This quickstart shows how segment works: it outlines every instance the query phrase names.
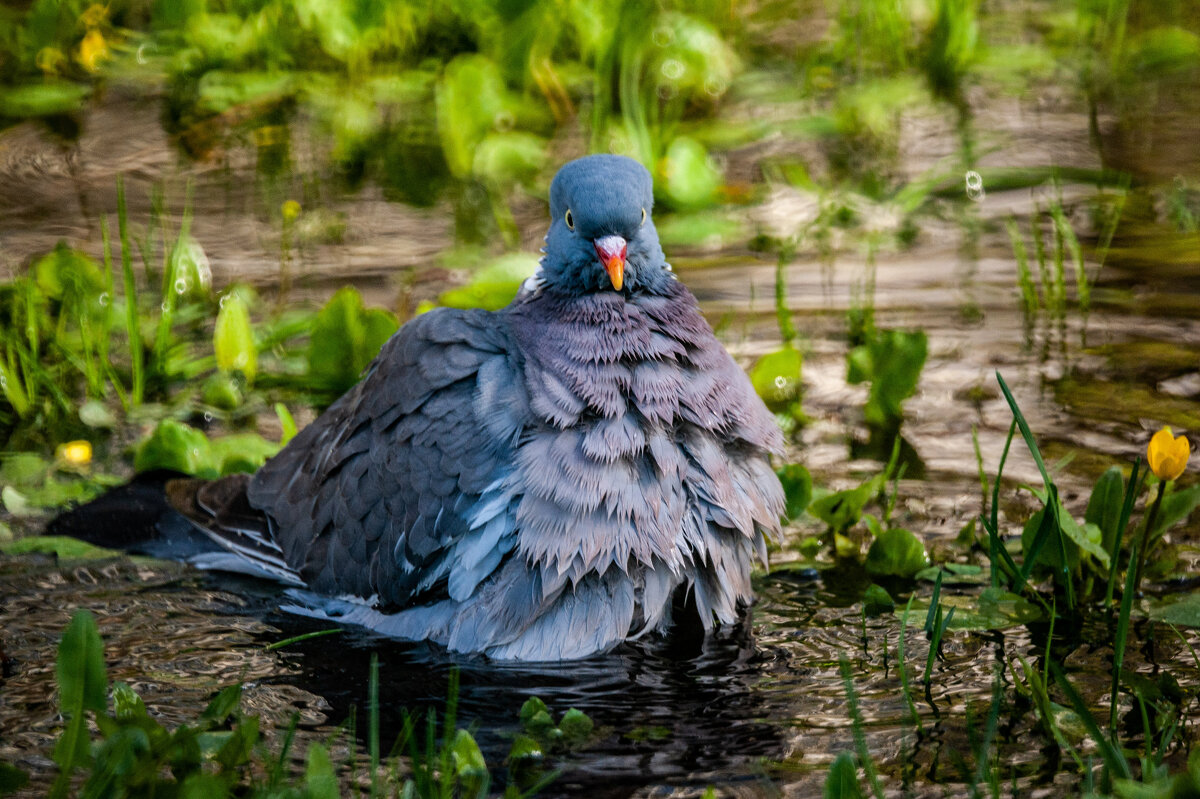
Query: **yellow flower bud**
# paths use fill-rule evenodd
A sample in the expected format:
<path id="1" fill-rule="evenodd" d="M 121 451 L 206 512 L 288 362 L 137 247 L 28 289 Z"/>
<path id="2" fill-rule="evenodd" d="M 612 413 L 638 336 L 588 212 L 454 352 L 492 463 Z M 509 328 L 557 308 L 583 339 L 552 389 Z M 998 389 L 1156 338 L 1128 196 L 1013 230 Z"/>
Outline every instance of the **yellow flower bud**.
<path id="1" fill-rule="evenodd" d="M 57 449 L 56 454 L 59 460 L 70 466 L 81 467 L 88 465 L 92 459 L 93 451 L 90 442 L 83 440 L 77 440 L 60 445 Z"/>
<path id="2" fill-rule="evenodd" d="M 99 61 L 108 58 L 109 54 L 108 46 L 102 33 L 94 28 L 89 30 L 80 43 L 78 54 L 78 63 L 90 72 L 96 72 L 99 67 Z"/>
<path id="3" fill-rule="evenodd" d="M 1183 436 L 1177 438 L 1173 436 L 1169 427 L 1164 427 L 1153 436 L 1147 448 L 1147 460 L 1151 469 L 1160 480 L 1167 481 L 1177 479 L 1184 471 L 1190 456 L 1190 446 L 1187 438 Z"/>
<path id="4" fill-rule="evenodd" d="M 281 209 L 282 215 L 285 221 L 290 222 L 294 221 L 300 215 L 301 211 L 300 203 L 294 200 L 288 200 L 283 203 Z"/>

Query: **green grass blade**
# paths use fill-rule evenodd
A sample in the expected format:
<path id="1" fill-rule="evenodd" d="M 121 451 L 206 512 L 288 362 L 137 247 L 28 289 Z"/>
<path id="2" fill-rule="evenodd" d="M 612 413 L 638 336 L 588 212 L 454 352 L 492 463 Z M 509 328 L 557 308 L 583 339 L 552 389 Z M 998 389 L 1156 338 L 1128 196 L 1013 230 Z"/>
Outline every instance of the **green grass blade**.
<path id="1" fill-rule="evenodd" d="M 119 236 L 121 244 L 121 253 L 126 312 L 126 327 L 131 359 L 131 385 L 129 394 L 131 406 L 136 407 L 142 404 L 144 397 L 145 382 L 143 344 L 140 331 L 140 322 L 138 310 L 138 297 L 135 276 L 133 272 L 124 184 L 122 177 L 118 176 L 117 184 Z"/>
<path id="2" fill-rule="evenodd" d="M 1002 391 L 1013 415 L 1015 421 L 1028 448 L 1042 477 L 1048 493 L 1052 484 L 1041 454 L 1028 424 L 1010 390 L 999 371 L 997 371 L 996 376 Z"/>
<path id="3" fill-rule="evenodd" d="M 877 770 L 875 766 L 865 739 L 862 717 L 853 683 L 849 662 L 844 657 L 839 659 L 839 666 L 846 692 L 847 699 L 857 751 L 867 779 L 877 799 L 884 799 L 884 794 Z"/>
<path id="4" fill-rule="evenodd" d="M 1109 726 L 1111 734 L 1116 737 L 1120 676 L 1123 664 L 1128 635 L 1133 601 L 1136 590 L 1136 569 L 1132 568 L 1132 564 L 1136 563 L 1139 556 L 1137 543 L 1135 542 L 1131 551 L 1131 567 L 1127 569 L 1127 574 L 1120 609 L 1114 634 L 1113 647 L 1114 653 L 1113 658 Z"/>
<path id="5" fill-rule="evenodd" d="M 1051 663 L 1050 668 L 1055 680 L 1077 714 L 1098 746 L 1105 765 L 1111 774 L 1124 779 L 1130 779 L 1132 775 L 1129 765 L 1123 754 L 1102 731 L 1093 714 L 1077 690 L 1067 677 L 1058 663 Z"/>
<path id="6" fill-rule="evenodd" d="M 1144 473 L 1139 474 L 1141 463 L 1140 456 L 1134 464 L 1127 484 L 1121 513 L 1119 517 L 1113 551 L 1110 553 L 1110 564 L 1106 587 L 1105 608 L 1111 608 L 1119 563 L 1121 547 L 1137 495 L 1140 491 L 1144 477 Z"/>

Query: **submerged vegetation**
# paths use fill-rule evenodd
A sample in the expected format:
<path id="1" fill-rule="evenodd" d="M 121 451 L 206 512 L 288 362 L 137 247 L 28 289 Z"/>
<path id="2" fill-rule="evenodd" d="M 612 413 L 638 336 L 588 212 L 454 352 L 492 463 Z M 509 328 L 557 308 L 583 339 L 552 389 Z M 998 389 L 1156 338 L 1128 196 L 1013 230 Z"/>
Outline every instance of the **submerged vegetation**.
<path id="1" fill-rule="evenodd" d="M 0 10 L 0 142 L 36 131 L 61 158 L 84 222 L 56 246 L 4 245 L 0 273 L 0 561 L 55 556 L 74 569 L 81 545 L 35 535 L 48 515 L 141 473 L 163 468 L 207 478 L 255 469 L 354 383 L 401 322 L 434 306 L 502 308 L 534 269 L 549 177 L 560 162 L 589 150 L 631 154 L 655 174 L 656 223 L 677 270 L 701 276 L 709 266 L 766 274 L 771 286 L 746 278 L 749 305 L 713 324 L 738 353 L 789 441 L 777 470 L 786 492 L 788 528 L 759 584 L 797 598 L 818 582 L 820 611 L 851 609 L 831 623 L 806 605 L 803 625 L 847 628 L 815 666 L 781 643 L 769 655 L 838 697 L 841 749 L 761 764 L 764 781 L 816 773 L 827 796 L 910 795 L 950 783 L 975 797 L 1052 789 L 1100 797 L 1190 796 L 1200 794 L 1195 523 L 1200 491 L 1188 469 L 1191 439 L 1200 423 L 1194 338 L 1194 280 L 1200 213 L 1200 165 L 1189 137 L 1200 105 L 1200 15 L 1185 2 L 1047 0 L 1029 5 L 953 0 L 685 4 L 588 0 L 429 4 L 346 0 L 35 0 Z M 557 720 L 539 699 L 525 701 L 504 762 L 483 755 L 477 730 L 460 728 L 453 700 L 442 715 L 404 716 L 393 752 L 381 751 L 376 666 L 369 677 L 367 730 L 299 744 L 297 724 L 275 728 L 240 710 L 238 685 L 165 719 L 128 684 L 108 682 L 103 646 L 90 616 L 76 615 L 60 640 L 53 766 L 0 764 L 0 794 L 21 788 L 26 770 L 53 795 L 304 796 L 476 796 L 532 793 L 552 780 L 546 757 L 618 737 L 649 764 L 673 733 L 658 723 L 607 727 L 572 709 Z M 387 308 L 319 251 L 354 246 L 363 221 L 344 211 L 346 197 L 377 197 L 437 237 L 438 259 L 397 268 Z M 181 173 L 118 163 L 88 187 L 81 148 L 99 113 L 131 99 L 154 108 Z M 950 336 L 933 331 L 920 294 L 898 300 L 877 289 L 894 262 L 920 261 L 920 278 L 959 304 Z M 222 263 L 211 198 L 224 191 L 227 217 L 252 218 L 257 272 Z M 951 399 L 941 368 L 980 341 L 991 335 L 972 388 Z M 1049 148 L 1063 133 L 1050 123 L 1011 146 L 1012 117 L 1076 121 L 1083 156 Z M 899 707 L 899 740 L 875 747 L 866 704 Z M 952 435 L 974 444 L 979 488 L 939 451 Z M 1104 315 L 1135 310 L 1154 323 L 1132 336 L 1105 329 Z M 974 410 L 968 424 L 927 424 L 952 400 Z M 680 680 L 689 696 L 715 661 L 707 650 Z M 979 275 L 1000 270 L 1001 301 L 979 296 Z M 802 720 L 748 705 L 778 727 L 803 729 Z M 797 316 L 814 297 L 834 312 L 823 340 L 821 312 Z M 0 636 L 0 692 L 14 664 Z"/>

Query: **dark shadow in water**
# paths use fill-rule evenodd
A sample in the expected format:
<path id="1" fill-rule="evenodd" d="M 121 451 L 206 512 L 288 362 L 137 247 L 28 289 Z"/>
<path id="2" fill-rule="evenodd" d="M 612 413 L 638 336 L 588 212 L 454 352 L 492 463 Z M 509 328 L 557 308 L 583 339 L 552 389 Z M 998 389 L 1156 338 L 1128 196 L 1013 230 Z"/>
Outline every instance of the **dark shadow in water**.
<path id="1" fill-rule="evenodd" d="M 924 462 L 914 446 L 898 432 L 901 428 L 897 425 L 893 427 L 869 426 L 869 437 L 865 442 L 853 437 L 849 438 L 849 453 L 852 460 L 869 459 L 886 463 L 890 461 L 895 443 L 899 441 L 899 452 L 897 458 L 897 469 L 903 469 L 904 478 L 912 480 L 922 480 L 927 478 L 927 470 Z"/>
<path id="2" fill-rule="evenodd" d="M 477 739 L 490 765 L 500 766 L 519 728 L 518 709 L 531 696 L 541 697 L 556 720 L 570 707 L 586 712 L 596 724 L 597 738 L 583 750 L 565 758 L 566 771 L 545 795 L 569 792 L 576 795 L 622 796 L 647 783 L 706 784 L 705 776 L 720 771 L 725 782 L 732 772 L 744 771 L 749 779 L 758 760 L 780 758 L 784 745 L 781 729 L 757 688 L 773 672 L 780 670 L 782 654 L 761 651 L 754 645 L 749 621 L 705 637 L 685 630 L 665 637 L 625 644 L 609 654 L 567 663 L 512 664 L 454 655 L 432 646 L 397 641 L 351 630 L 335 637 L 315 638 L 288 646 L 301 673 L 285 679 L 327 699 L 332 720 L 348 718 L 354 706 L 362 720 L 367 706 L 370 655 L 379 655 L 380 741 L 387 748 L 399 735 L 405 710 L 419 715 L 431 706 L 444 713 L 450 671 L 457 668 L 460 675 L 458 710 L 460 725 L 479 724 Z M 324 626 L 280 614 L 267 619 L 288 637 Z"/>

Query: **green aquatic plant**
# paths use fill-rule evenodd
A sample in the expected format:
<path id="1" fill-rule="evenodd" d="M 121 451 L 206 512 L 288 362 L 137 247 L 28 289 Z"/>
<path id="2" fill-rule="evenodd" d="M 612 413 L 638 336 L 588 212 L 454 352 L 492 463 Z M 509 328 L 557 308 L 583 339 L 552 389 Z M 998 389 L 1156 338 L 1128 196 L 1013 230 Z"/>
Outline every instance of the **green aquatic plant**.
<path id="1" fill-rule="evenodd" d="M 1106 604 L 1112 603 L 1121 562 L 1134 574 L 1132 591 L 1137 592 L 1143 570 L 1156 562 L 1149 558 L 1168 529 L 1188 518 L 1200 504 L 1200 487 L 1168 492 L 1167 480 L 1161 480 L 1158 499 L 1132 532 L 1129 526 L 1133 505 L 1141 487 L 1137 464 L 1123 488 L 1120 473 L 1105 473 L 1094 486 L 1082 524 L 1064 507 L 1057 487 L 1050 477 L 1030 427 L 1002 377 L 996 375 L 1014 418 L 993 486 L 991 505 L 980 518 L 988 535 L 993 584 L 1030 597 L 1049 608 L 1049 604 L 1032 583 L 1040 578 L 1049 577 L 1055 593 L 1062 596 L 1069 613 L 1077 613 L 1087 603 L 1103 596 Z M 1001 538 L 998 523 L 999 483 L 1012 439 L 1018 429 L 1043 479 L 1042 489 L 1029 489 L 1043 506 L 1025 523 L 1021 536 L 1022 563 L 1018 565 Z M 1170 477 L 1187 462 L 1181 445 L 1162 431 L 1150 449 L 1162 474 Z"/>
<path id="2" fill-rule="evenodd" d="M 324 799 L 341 795 L 348 780 L 357 781 L 331 760 L 328 744 L 309 743 L 302 772 L 290 764 L 296 719 L 283 731 L 277 752 L 267 747 L 258 718 L 241 712 L 242 685 L 222 688 L 196 718 L 170 729 L 162 725 L 128 684 L 108 682 L 103 643 L 91 613 L 77 610 L 61 637 L 57 659 L 58 701 L 65 723 L 52 752 L 59 771 L 48 795 L 53 799 L 74 795 L 86 798 L 176 796 Z M 401 733 L 391 755 L 383 757 L 379 739 L 378 658 L 372 657 L 369 678 L 367 747 L 370 797 L 395 796 L 435 799 L 454 796 L 480 798 L 490 795 L 491 772 L 471 732 L 457 726 L 457 671 L 451 671 L 447 708 L 441 723 L 433 709 L 424 715 L 424 725 L 405 711 Z M 568 710 L 557 725 L 550 721 L 545 705 L 532 698 L 520 712 L 526 742 L 514 741 L 509 767 L 524 758 L 528 773 L 511 779 L 504 796 L 529 797 L 557 776 L 541 769 L 541 752 L 574 750 L 592 739 L 592 721 L 578 710 Z M 0 764 L 0 795 L 29 779 L 20 769 Z"/>
<path id="3" fill-rule="evenodd" d="M 867 340 L 847 353 L 847 382 L 851 384 L 869 383 L 870 387 L 863 413 L 867 424 L 875 429 L 896 431 L 903 421 L 903 403 L 915 393 L 928 354 L 928 339 L 924 331 L 881 330 L 871 329 L 866 332 Z"/>

